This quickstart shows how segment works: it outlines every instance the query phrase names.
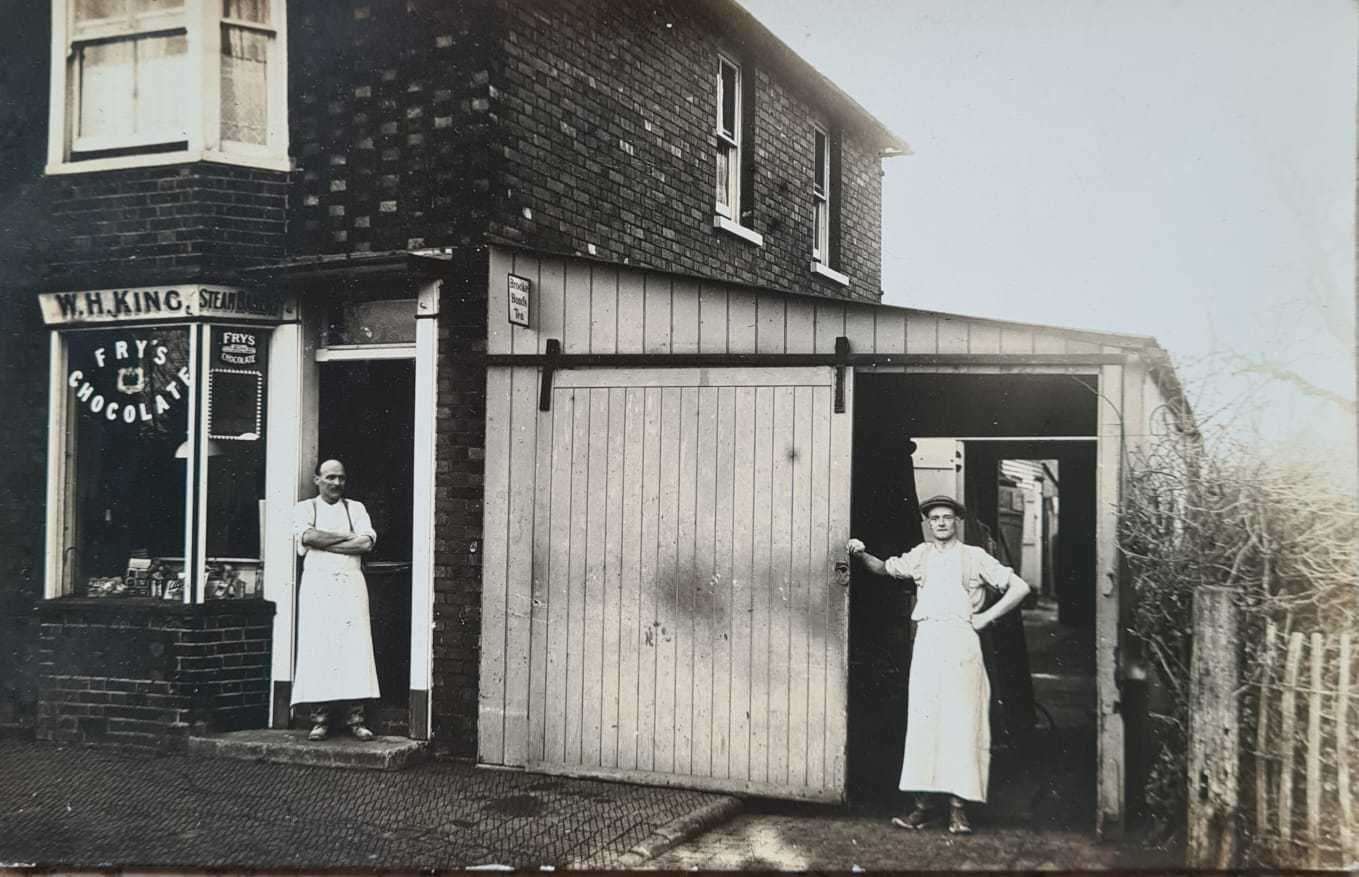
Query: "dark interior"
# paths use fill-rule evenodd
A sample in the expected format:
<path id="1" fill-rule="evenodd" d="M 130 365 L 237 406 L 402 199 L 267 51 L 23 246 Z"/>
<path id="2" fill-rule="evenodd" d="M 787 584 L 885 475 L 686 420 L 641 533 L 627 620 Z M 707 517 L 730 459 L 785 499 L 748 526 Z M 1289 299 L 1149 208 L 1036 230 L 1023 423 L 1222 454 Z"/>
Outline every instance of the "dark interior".
<path id="1" fill-rule="evenodd" d="M 376 662 L 383 708 L 381 719 L 375 722 L 391 733 L 404 721 L 409 695 L 413 489 L 414 369 L 413 359 L 328 362 L 320 367 L 318 460 L 337 458 L 346 466 L 346 495 L 365 504 L 378 535 L 376 546 L 365 561 Z"/>
<path id="2" fill-rule="evenodd" d="M 1098 413 L 1095 376 L 999 374 L 959 375 L 860 374 L 855 383 L 855 447 L 851 527 L 880 558 L 907 551 L 922 539 L 912 457 L 914 437 L 965 437 L 966 541 L 977 545 L 999 530 L 998 465 L 1004 459 L 1060 460 L 1062 537 L 1054 551 L 1057 602 L 1014 611 L 983 636 L 983 648 L 992 682 L 992 765 L 990 799 L 980 818 L 1002 824 L 1036 821 L 1079 830 L 1093 824 L 1095 763 L 1093 715 L 1085 708 L 1054 710 L 1044 699 L 1060 698 L 1066 708 L 1093 688 L 1094 499 L 1095 441 L 1015 441 L 1010 438 L 1095 436 Z M 900 809 L 907 798 L 897 790 L 908 695 L 912 594 L 896 582 L 864 573 L 855 567 L 850 614 L 849 743 L 849 798 L 854 805 L 875 809 Z"/>

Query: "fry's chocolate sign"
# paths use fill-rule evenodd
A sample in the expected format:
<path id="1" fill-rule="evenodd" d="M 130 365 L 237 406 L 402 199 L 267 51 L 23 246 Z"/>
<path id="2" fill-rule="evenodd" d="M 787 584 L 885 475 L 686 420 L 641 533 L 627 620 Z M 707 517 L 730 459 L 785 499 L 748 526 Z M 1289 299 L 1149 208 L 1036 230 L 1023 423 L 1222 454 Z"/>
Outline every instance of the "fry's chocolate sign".
<path id="1" fill-rule="evenodd" d="M 181 361 L 183 344 L 151 337 L 111 337 L 100 340 L 79 363 L 74 357 L 67 381 L 76 401 L 91 414 L 112 422 L 120 422 L 128 425 L 150 422 L 187 399 L 191 376 L 189 366 Z"/>

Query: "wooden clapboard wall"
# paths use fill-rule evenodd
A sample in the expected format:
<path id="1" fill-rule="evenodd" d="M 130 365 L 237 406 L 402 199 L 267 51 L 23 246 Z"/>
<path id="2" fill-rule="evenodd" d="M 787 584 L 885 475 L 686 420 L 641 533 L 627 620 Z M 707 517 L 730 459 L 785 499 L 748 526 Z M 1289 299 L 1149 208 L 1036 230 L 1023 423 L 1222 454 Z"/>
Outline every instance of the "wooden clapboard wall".
<path id="1" fill-rule="evenodd" d="M 488 353 L 495 354 L 542 353 L 549 338 L 560 339 L 564 353 L 833 353 L 836 336 L 847 336 L 855 353 L 970 354 L 1077 354 L 1120 352 L 1089 333 L 1013 324 L 832 299 L 813 299 L 582 260 L 529 255 L 492 247 L 489 275 Z M 527 329 L 508 324 L 506 276 L 513 273 L 533 281 L 533 325 Z"/>

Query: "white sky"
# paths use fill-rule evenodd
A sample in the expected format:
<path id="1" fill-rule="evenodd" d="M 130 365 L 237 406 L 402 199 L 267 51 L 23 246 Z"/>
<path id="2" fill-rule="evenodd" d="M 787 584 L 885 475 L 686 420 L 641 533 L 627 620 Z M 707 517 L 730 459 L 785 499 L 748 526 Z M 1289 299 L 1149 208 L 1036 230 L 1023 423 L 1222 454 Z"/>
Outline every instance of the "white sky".
<path id="1" fill-rule="evenodd" d="M 1205 411 L 1228 392 L 1269 400 L 1260 426 L 1269 441 L 1305 437 L 1344 448 L 1355 439 L 1353 426 L 1334 405 L 1306 401 L 1278 385 L 1266 390 L 1201 361 L 1213 353 L 1264 356 L 1332 392 L 1354 398 L 1356 7 L 1350 0 L 740 0 L 753 14 L 910 144 L 915 155 L 885 161 L 883 283 L 886 302 L 1000 318 L 1154 336 L 1174 356 Z"/>

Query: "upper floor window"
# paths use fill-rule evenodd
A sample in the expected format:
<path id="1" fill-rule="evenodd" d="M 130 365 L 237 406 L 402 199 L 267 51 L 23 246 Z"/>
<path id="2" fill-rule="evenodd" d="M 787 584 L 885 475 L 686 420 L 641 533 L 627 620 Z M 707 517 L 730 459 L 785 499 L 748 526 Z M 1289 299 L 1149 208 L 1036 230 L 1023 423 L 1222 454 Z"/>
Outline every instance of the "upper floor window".
<path id="1" fill-rule="evenodd" d="M 811 271 L 843 286 L 849 285 L 849 278 L 840 272 L 840 142 L 835 133 L 818 125 L 814 129 L 813 182 L 812 187 L 813 235 Z"/>
<path id="2" fill-rule="evenodd" d="M 716 124 L 716 183 L 715 226 L 733 233 L 753 243 L 762 244 L 762 237 L 749 227 L 752 200 L 748 184 L 750 173 L 749 135 L 753 116 L 753 93 L 748 82 L 743 78 L 741 65 L 727 56 L 721 54 L 718 58 Z"/>
<path id="3" fill-rule="evenodd" d="M 830 256 L 830 198 L 831 190 L 830 167 L 830 139 L 826 131 L 817 126 L 815 130 L 815 170 L 813 186 L 814 235 L 813 250 L 813 260 L 829 264 Z"/>
<path id="4" fill-rule="evenodd" d="M 716 207 L 718 214 L 729 219 L 739 220 L 741 169 L 741 68 L 725 57 L 719 57 L 718 96 L 717 200 Z"/>
<path id="5" fill-rule="evenodd" d="M 49 149 L 49 174 L 203 160 L 214 160 L 283 170 L 288 168 L 286 113 L 286 0 L 53 0 L 53 95 Z"/>

